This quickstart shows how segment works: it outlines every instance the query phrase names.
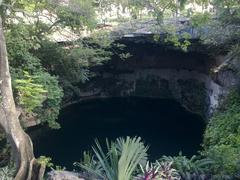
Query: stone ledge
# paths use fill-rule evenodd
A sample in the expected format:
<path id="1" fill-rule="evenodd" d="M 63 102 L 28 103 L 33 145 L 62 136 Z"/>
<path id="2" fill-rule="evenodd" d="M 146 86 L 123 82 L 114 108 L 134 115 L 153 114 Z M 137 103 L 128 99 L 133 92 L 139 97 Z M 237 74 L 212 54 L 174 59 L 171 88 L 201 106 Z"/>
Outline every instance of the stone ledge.
<path id="1" fill-rule="evenodd" d="M 48 175 L 47 180 L 86 180 L 82 178 L 81 179 L 80 174 L 74 172 L 64 171 L 52 171 L 48 173 Z"/>

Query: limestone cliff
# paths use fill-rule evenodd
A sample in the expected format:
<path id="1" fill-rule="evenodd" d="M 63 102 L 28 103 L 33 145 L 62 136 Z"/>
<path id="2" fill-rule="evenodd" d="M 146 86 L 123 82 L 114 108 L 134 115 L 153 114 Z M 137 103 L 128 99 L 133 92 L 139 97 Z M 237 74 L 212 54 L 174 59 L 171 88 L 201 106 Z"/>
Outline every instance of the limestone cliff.
<path id="1" fill-rule="evenodd" d="M 222 68 L 224 63 L 228 63 L 226 58 L 213 57 L 209 55 L 207 49 L 196 41 L 187 53 L 165 44 L 160 44 L 150 40 L 149 37 L 140 37 L 136 38 L 126 38 L 120 42 L 126 45 L 125 51 L 129 52 L 132 56 L 126 60 L 122 60 L 116 56 L 109 62 L 103 66 L 92 69 L 95 73 L 95 77 L 83 84 L 79 84 L 80 93 L 75 96 L 71 102 L 77 102 L 95 98 L 122 97 L 134 96 L 139 97 L 165 98 L 174 99 L 181 103 L 184 107 L 191 111 L 199 114 L 204 117 L 208 117 L 218 105 L 221 98 L 226 95 L 229 89 L 237 83 L 235 75 L 232 70 Z"/>

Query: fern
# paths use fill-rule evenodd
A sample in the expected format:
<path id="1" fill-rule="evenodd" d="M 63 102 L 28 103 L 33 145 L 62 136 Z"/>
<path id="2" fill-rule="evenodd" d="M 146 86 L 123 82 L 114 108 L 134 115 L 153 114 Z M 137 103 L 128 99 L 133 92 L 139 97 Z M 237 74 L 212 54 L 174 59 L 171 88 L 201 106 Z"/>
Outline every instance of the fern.
<path id="1" fill-rule="evenodd" d="M 15 171 L 15 168 L 11 166 L 7 166 L 0 168 L 0 180 L 13 180 L 14 175 Z"/>
<path id="2" fill-rule="evenodd" d="M 27 112 L 31 112 L 37 107 L 41 106 L 43 101 L 47 98 L 46 97 L 47 90 L 44 89 L 43 85 L 39 84 L 35 82 L 38 77 L 39 76 L 31 76 L 28 72 L 24 71 L 24 75 L 23 79 L 17 79 L 15 80 L 17 92 L 18 92 L 18 103 L 24 107 L 24 108 Z"/>

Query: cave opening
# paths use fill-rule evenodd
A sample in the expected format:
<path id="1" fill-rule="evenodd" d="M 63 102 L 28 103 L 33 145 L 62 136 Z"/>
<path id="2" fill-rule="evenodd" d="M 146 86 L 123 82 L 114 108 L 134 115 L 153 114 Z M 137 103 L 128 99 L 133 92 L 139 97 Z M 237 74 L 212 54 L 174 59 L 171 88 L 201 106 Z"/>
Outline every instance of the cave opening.
<path id="1" fill-rule="evenodd" d="M 68 169 L 72 169 L 73 163 L 80 160 L 85 149 L 90 151 L 96 137 L 104 145 L 107 137 L 110 140 L 114 140 L 119 137 L 133 136 L 140 136 L 144 140 L 145 144 L 150 146 L 148 152 L 150 160 L 156 160 L 163 155 L 177 155 L 181 151 L 183 155 L 190 157 L 195 154 L 200 150 L 205 124 L 204 120 L 198 115 L 188 111 L 177 102 L 169 99 L 146 98 L 133 97 L 119 98 L 96 99 L 72 105 L 62 110 L 59 119 L 62 128 L 58 130 L 48 130 L 33 139 L 35 153 L 37 156 L 44 155 L 52 158 L 54 163 Z"/>

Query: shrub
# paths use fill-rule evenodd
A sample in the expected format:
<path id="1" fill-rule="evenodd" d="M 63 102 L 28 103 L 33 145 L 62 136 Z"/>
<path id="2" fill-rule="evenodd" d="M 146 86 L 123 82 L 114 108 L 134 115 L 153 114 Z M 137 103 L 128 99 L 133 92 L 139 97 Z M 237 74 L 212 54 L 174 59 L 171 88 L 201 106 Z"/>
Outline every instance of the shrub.
<path id="1" fill-rule="evenodd" d="M 239 90 L 233 90 L 226 99 L 223 104 L 210 120 L 204 135 L 204 144 L 203 142 L 204 151 L 201 153 L 216 162 L 212 164 L 210 168 L 213 175 L 219 178 L 228 179 L 226 178 L 235 179 L 240 169 L 240 97 Z"/>
<path id="2" fill-rule="evenodd" d="M 24 75 L 23 79 L 16 79 L 15 81 L 16 85 L 15 87 L 18 93 L 18 97 L 17 99 L 19 104 L 23 106 L 26 111 L 30 113 L 31 112 L 37 107 L 43 106 L 42 105 L 43 102 L 46 98 L 47 90 L 44 89 L 43 85 L 39 84 L 36 82 L 39 77 L 37 76 L 31 76 L 28 72 L 24 71 Z"/>
<path id="3" fill-rule="evenodd" d="M 141 175 L 138 175 L 137 180 L 157 180 L 155 179 L 164 180 L 170 179 L 173 180 L 180 180 L 180 176 L 177 171 L 173 168 L 172 167 L 172 162 L 160 162 L 160 164 L 157 160 L 156 163 L 149 163 L 148 161 L 144 168 L 140 165 L 142 173 Z"/>
<path id="4" fill-rule="evenodd" d="M 212 160 L 204 158 L 202 159 L 196 156 L 192 156 L 190 159 L 180 153 L 178 156 L 170 157 L 172 156 L 163 156 L 160 160 L 165 162 L 172 163 L 172 167 L 180 174 L 181 178 L 186 180 L 197 179 L 202 180 L 200 179 L 205 179 L 208 175 L 207 176 L 208 171 L 208 167 L 214 162 Z"/>

